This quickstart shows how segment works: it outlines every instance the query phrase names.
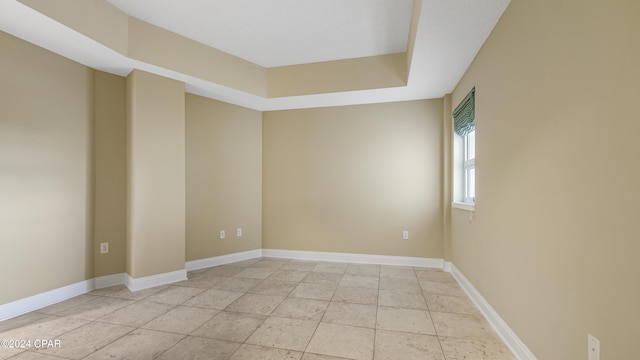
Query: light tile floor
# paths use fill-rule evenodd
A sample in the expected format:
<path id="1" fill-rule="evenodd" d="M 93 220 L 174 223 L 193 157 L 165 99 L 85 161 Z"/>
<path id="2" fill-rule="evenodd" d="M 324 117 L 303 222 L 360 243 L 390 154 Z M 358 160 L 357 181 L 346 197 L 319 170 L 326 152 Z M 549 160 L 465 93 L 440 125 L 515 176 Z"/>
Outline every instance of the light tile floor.
<path id="1" fill-rule="evenodd" d="M 101 289 L 0 323 L 0 339 L 31 340 L 31 349 L 0 349 L 0 359 L 109 359 L 314 360 L 381 360 L 386 359 L 401 360 L 420 359 L 446 360 L 515 359 L 511 353 L 451 276 L 445 272 L 433 269 L 302 261 L 262 258 L 190 272 L 188 281 L 132 293 L 123 286 Z M 41 347 L 42 339 L 59 341 L 59 346 Z"/>

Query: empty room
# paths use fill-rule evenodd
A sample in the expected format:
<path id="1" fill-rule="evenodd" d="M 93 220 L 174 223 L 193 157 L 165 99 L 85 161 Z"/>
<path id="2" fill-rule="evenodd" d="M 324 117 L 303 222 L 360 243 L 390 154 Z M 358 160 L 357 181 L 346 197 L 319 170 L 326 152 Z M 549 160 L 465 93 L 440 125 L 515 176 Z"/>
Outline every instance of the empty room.
<path id="1" fill-rule="evenodd" d="M 640 197 L 640 114 L 640 2 L 632 0 L 186 0 L 1 0 L 0 9 L 0 359 L 410 360 L 609 360 L 637 358 L 636 339 L 640 334 L 640 239 L 636 227 Z"/>

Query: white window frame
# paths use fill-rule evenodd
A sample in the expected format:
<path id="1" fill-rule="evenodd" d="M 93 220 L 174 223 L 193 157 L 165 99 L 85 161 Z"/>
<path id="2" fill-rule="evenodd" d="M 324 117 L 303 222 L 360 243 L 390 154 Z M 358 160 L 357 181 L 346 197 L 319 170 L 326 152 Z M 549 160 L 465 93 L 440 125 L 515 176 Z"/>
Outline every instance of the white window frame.
<path id="1" fill-rule="evenodd" d="M 463 137 L 464 151 L 463 173 L 464 175 L 464 195 L 463 199 L 464 203 L 475 204 L 476 186 L 475 159 L 475 130 Z"/>

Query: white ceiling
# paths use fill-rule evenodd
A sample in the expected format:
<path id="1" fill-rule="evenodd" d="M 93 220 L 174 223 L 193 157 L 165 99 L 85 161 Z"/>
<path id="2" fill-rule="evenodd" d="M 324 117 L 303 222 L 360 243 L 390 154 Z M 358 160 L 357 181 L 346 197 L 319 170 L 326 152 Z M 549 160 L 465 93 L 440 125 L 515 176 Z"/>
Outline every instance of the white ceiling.
<path id="1" fill-rule="evenodd" d="M 266 68 L 405 52 L 407 48 L 412 7 L 412 0 L 193 0 L 107 0 L 112 4 L 131 16 L 257 64 Z"/>
<path id="2" fill-rule="evenodd" d="M 89 67 L 123 76 L 135 68 L 184 82 L 187 92 L 262 111 L 438 98 L 452 92 L 511 0 L 423 0 L 420 14 L 407 86 L 379 89 L 274 98 L 265 98 L 127 57 L 52 19 L 15 0 L 0 0 L 0 30 L 18 37 Z M 139 6 L 143 14 L 158 14 L 158 20 L 181 27 L 175 31 L 191 31 L 207 27 L 206 12 L 189 6 L 210 6 L 215 3 L 228 11 L 227 15 L 214 15 L 223 25 L 216 23 L 218 35 L 199 35 L 197 31 L 188 37 L 202 36 L 198 41 L 225 41 L 218 48 L 266 66 L 321 61 L 322 57 L 356 57 L 396 51 L 395 45 L 405 52 L 408 41 L 408 35 L 402 40 L 395 39 L 401 27 L 407 26 L 410 14 L 404 14 L 409 0 L 138 0 L 109 0 L 115 3 Z M 326 21 L 333 25 L 327 34 L 319 30 Z M 354 48 L 348 44 L 358 38 L 365 46 Z M 305 21 L 293 19 L 298 13 L 305 13 Z M 269 54 L 272 45 L 280 49 L 278 54 Z M 295 31 L 282 31 L 288 26 L 296 27 Z M 345 20 L 356 13 L 357 21 Z M 350 36 L 333 30 L 337 26 Z M 393 28 L 383 32 L 376 26 Z M 276 43 L 264 47 L 263 40 Z"/>

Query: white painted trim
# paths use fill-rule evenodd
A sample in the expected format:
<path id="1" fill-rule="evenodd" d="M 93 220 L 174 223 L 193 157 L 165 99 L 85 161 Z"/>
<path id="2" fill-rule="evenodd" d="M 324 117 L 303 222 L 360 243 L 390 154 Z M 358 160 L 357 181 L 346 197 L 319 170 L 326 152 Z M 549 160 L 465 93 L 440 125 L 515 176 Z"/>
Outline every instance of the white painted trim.
<path id="1" fill-rule="evenodd" d="M 442 270 L 446 272 L 451 272 L 452 264 L 451 262 L 444 262 L 444 264 Z"/>
<path id="2" fill-rule="evenodd" d="M 127 281 L 127 273 L 118 273 L 120 274 L 115 274 L 97 277 L 94 279 L 95 285 L 95 289 L 100 289 L 118 285 L 124 285 Z"/>
<path id="3" fill-rule="evenodd" d="M 187 273 L 185 269 L 167 273 L 166 273 L 149 276 L 140 278 L 133 278 L 127 274 L 126 279 L 125 285 L 133 292 L 150 288 L 169 284 L 185 280 L 187 280 Z"/>
<path id="4" fill-rule="evenodd" d="M 290 250 L 262 249 L 262 256 L 268 257 L 303 260 L 355 263 L 385 265 L 436 268 L 442 269 L 444 264 L 442 259 L 411 257 L 378 255 L 345 253 L 302 251 Z"/>
<path id="5" fill-rule="evenodd" d="M 243 252 L 235 253 L 213 257 L 202 259 L 195 260 L 186 262 L 185 265 L 186 271 L 190 271 L 202 269 L 231 263 L 241 261 L 248 260 L 261 257 L 263 252 L 262 249 L 256 249 Z"/>
<path id="6" fill-rule="evenodd" d="M 94 288 L 94 280 L 90 279 L 49 291 L 11 302 L 6 304 L 0 305 L 0 321 L 1 321 L 22 315 L 29 312 L 34 311 L 59 302 L 84 294 L 93 290 Z"/>
<path id="7" fill-rule="evenodd" d="M 519 360 L 538 360 L 535 356 L 510 328 L 507 324 L 475 288 L 469 280 L 451 263 L 448 261 L 444 268 L 450 267 L 449 271 L 467 294 L 480 310 L 487 320 L 494 328 L 498 334 Z"/>
<path id="8" fill-rule="evenodd" d="M 475 210 L 475 203 L 463 202 L 452 202 L 451 207 L 452 205 L 452 208 L 464 210 L 474 212 Z"/>

